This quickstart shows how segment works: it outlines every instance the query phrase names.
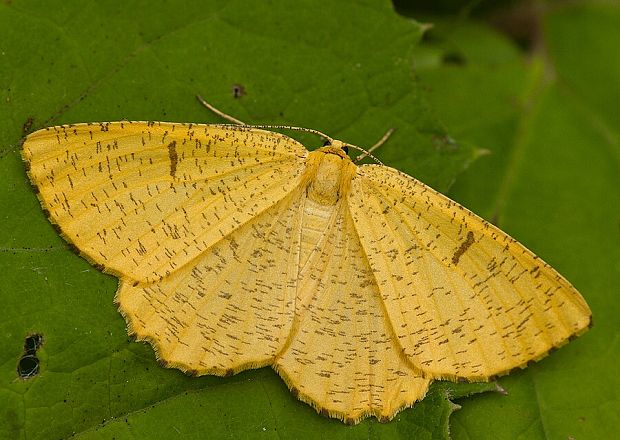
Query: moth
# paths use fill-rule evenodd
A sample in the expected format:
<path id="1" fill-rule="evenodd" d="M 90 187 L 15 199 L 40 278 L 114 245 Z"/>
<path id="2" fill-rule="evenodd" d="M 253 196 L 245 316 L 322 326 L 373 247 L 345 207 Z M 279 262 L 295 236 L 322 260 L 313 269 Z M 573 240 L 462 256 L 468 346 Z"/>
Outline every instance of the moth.
<path id="1" fill-rule="evenodd" d="M 271 365 L 284 380 L 294 395 L 323 414 L 353 424 L 371 415 L 384 422 L 424 397 L 432 380 L 486 381 L 539 359 L 588 328 L 592 316 L 584 299 L 565 278 L 506 233 L 414 178 L 382 164 L 357 165 L 346 152 L 349 145 L 311 129 L 326 140 L 326 146 L 310 152 L 297 141 L 281 133 L 244 125 L 122 121 L 65 125 L 42 129 L 28 136 L 23 145 L 23 158 L 45 214 L 71 246 L 97 268 L 120 279 L 115 300 L 128 325 L 128 333 L 151 343 L 161 363 L 193 375 L 230 375 L 246 369 Z"/>

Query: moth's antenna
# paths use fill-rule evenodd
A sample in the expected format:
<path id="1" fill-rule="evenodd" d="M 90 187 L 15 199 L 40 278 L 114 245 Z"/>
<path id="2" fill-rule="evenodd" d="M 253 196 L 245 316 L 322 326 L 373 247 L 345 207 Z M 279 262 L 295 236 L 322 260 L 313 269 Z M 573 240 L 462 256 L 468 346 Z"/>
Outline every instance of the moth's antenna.
<path id="1" fill-rule="evenodd" d="M 251 127 L 257 128 L 280 129 L 286 129 L 296 131 L 311 133 L 319 136 L 330 143 L 334 143 L 334 139 L 327 135 L 317 130 L 301 127 L 282 125 L 251 125 Z"/>
<path id="2" fill-rule="evenodd" d="M 203 99 L 201 95 L 195 95 L 201 104 L 214 113 L 218 116 L 234 124 L 239 125 L 249 125 L 219 110 L 213 106 Z"/>
<path id="3" fill-rule="evenodd" d="M 356 157 L 355 162 L 358 162 L 362 160 L 366 157 L 370 157 L 381 164 L 381 162 L 376 159 L 371 153 L 385 143 L 394 132 L 395 130 L 394 128 L 390 128 L 376 143 L 367 150 L 360 149 L 364 153 Z"/>
<path id="4" fill-rule="evenodd" d="M 278 129 L 284 129 L 305 132 L 317 135 L 330 143 L 333 143 L 333 138 L 317 130 L 307 128 L 284 125 L 253 125 L 247 124 L 219 110 L 210 104 L 199 95 L 195 95 L 202 105 L 220 117 L 230 122 L 235 125 L 245 126 L 255 128 Z"/>
<path id="5" fill-rule="evenodd" d="M 366 157 L 370 158 L 380 165 L 384 165 L 380 160 L 370 153 L 371 150 L 366 150 L 360 147 L 353 145 L 349 144 L 345 144 L 349 147 L 355 149 L 361 152 L 362 152 L 362 154 L 358 156 L 355 160 L 356 163 L 360 161 Z"/>

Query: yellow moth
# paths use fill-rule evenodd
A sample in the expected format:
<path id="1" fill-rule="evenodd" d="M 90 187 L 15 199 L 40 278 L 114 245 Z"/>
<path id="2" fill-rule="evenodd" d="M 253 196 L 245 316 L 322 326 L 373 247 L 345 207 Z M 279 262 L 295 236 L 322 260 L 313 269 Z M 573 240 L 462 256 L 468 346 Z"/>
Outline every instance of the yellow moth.
<path id="1" fill-rule="evenodd" d="M 289 136 L 251 126 L 122 121 L 58 126 L 40 130 L 28 136 L 23 146 L 23 157 L 45 213 L 67 241 L 92 264 L 120 279 L 115 300 L 133 335 L 152 344 L 162 364 L 196 375 L 229 375 L 250 368 L 272 365 L 295 395 L 324 414 L 353 424 L 370 415 L 384 421 L 424 397 L 433 379 L 485 381 L 536 360 L 589 327 L 590 311 L 582 296 L 561 275 L 504 232 L 414 178 L 385 165 L 356 165 L 345 152 L 345 144 L 322 134 L 328 145 L 311 153 Z"/>

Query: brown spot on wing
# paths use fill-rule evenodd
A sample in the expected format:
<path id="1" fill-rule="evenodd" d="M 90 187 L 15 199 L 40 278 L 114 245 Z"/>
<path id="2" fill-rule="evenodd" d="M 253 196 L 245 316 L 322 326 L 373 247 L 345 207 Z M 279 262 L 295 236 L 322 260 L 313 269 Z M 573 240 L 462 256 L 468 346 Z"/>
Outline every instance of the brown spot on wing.
<path id="1" fill-rule="evenodd" d="M 170 160 L 170 174 L 174 179 L 176 176 L 176 172 L 178 161 L 178 157 L 176 149 L 176 141 L 172 141 L 167 147 Z"/>
<path id="2" fill-rule="evenodd" d="M 466 240 L 463 242 L 455 252 L 452 258 L 452 263 L 455 265 L 459 264 L 458 263 L 460 258 L 474 242 L 474 238 L 473 234 L 470 230 L 467 234 Z"/>

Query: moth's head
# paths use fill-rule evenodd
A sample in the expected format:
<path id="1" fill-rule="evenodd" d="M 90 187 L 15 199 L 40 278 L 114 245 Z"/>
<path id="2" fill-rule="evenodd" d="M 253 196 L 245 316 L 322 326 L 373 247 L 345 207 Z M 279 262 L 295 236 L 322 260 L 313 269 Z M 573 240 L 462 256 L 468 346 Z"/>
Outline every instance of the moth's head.
<path id="1" fill-rule="evenodd" d="M 343 143 L 342 141 L 329 139 L 325 141 L 325 142 L 323 147 L 318 150 L 324 153 L 336 155 L 342 159 L 348 158 L 348 144 Z"/>

